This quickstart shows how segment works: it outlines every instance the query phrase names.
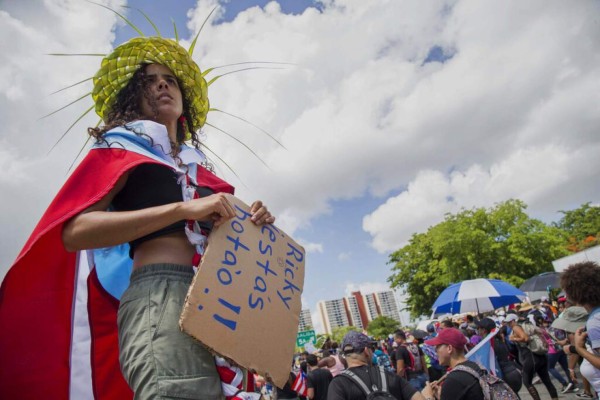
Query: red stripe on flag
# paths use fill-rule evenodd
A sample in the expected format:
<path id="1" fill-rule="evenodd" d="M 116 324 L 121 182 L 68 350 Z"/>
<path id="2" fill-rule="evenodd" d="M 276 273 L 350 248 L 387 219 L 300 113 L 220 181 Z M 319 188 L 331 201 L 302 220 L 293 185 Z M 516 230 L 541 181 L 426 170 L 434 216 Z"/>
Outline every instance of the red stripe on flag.
<path id="1" fill-rule="evenodd" d="M 95 268 L 88 277 L 88 312 L 91 334 L 91 356 L 93 389 L 95 400 L 132 399 L 133 393 L 121 373 L 118 356 L 118 345 L 117 314 L 119 302 L 101 287 Z"/>
<path id="2" fill-rule="evenodd" d="M 31 399 L 64 400 L 69 398 L 70 376 L 70 356 L 76 253 L 67 253 L 62 242 L 62 230 L 64 222 L 102 198 L 114 185 L 120 175 L 130 168 L 147 161 L 146 157 L 120 149 L 91 150 L 61 189 L 32 233 L 15 262 L 5 277 L 0 288 L 0 393 L 2 398 L 13 399 Z"/>
<path id="3" fill-rule="evenodd" d="M 300 370 L 296 377 L 292 386 L 292 390 L 293 390 L 297 393 L 302 396 L 307 396 L 307 390 L 306 379 L 304 373 Z"/>

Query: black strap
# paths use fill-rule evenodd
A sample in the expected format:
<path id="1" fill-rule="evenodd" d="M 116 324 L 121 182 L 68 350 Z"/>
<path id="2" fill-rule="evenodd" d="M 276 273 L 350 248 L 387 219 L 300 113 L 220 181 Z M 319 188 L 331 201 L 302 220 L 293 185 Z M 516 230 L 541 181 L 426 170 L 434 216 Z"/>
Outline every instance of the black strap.
<path id="1" fill-rule="evenodd" d="M 367 397 L 371 392 L 371 391 L 362 379 L 351 371 L 347 370 L 344 370 L 340 375 L 340 376 L 344 376 L 348 378 L 356 384 Z"/>
<path id="2" fill-rule="evenodd" d="M 374 367 L 376 368 L 367 367 L 367 373 L 371 382 L 371 388 L 369 388 L 366 382 L 359 376 L 348 369 L 343 371 L 340 375 L 345 376 L 349 378 L 358 385 L 365 394 L 367 396 L 374 391 L 388 392 L 387 378 L 383 367 Z"/>

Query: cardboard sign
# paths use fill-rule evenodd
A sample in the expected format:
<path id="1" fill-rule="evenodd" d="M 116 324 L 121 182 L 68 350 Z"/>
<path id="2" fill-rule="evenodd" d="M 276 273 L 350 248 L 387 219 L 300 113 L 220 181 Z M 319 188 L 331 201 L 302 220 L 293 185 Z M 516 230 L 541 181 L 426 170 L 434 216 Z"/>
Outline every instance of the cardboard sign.
<path id="1" fill-rule="evenodd" d="M 256 370 L 261 375 L 270 375 L 277 386 L 283 387 L 288 379 L 292 364 L 301 307 L 301 295 L 303 291 L 305 250 L 289 236 L 273 225 L 256 226 L 250 219 L 249 206 L 233 196 L 229 196 L 237 215 L 211 232 L 207 249 L 189 290 L 180 321 L 182 330 L 197 339 L 214 352 L 233 361 L 244 368 Z"/>

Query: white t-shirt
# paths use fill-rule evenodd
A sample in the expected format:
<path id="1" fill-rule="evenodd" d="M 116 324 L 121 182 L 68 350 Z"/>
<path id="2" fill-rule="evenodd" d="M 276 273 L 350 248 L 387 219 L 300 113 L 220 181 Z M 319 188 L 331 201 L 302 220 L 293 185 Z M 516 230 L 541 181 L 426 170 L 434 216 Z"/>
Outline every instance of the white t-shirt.
<path id="1" fill-rule="evenodd" d="M 600 356 L 600 308 L 595 308 L 590 314 L 586 323 L 586 327 L 589 342 L 587 346 L 588 350 L 598 356 Z M 584 360 L 580 368 L 581 373 L 590 383 L 593 387 L 596 393 L 600 393 L 600 370 L 595 368 L 593 365 L 586 360 Z"/>

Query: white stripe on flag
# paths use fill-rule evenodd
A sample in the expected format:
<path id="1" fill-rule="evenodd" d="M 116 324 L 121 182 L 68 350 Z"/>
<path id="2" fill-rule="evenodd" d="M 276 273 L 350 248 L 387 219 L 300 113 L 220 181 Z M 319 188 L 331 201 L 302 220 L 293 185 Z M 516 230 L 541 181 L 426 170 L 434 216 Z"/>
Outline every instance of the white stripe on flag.
<path id="1" fill-rule="evenodd" d="M 87 285 L 87 281 L 90 271 L 89 261 L 85 251 L 79 251 L 77 257 L 77 268 L 73 310 L 72 325 L 70 372 L 70 399 L 83 400 L 94 399 L 92 384 L 91 359 L 90 360 L 91 344 L 91 339 L 87 309 L 87 300 L 88 296 Z"/>

